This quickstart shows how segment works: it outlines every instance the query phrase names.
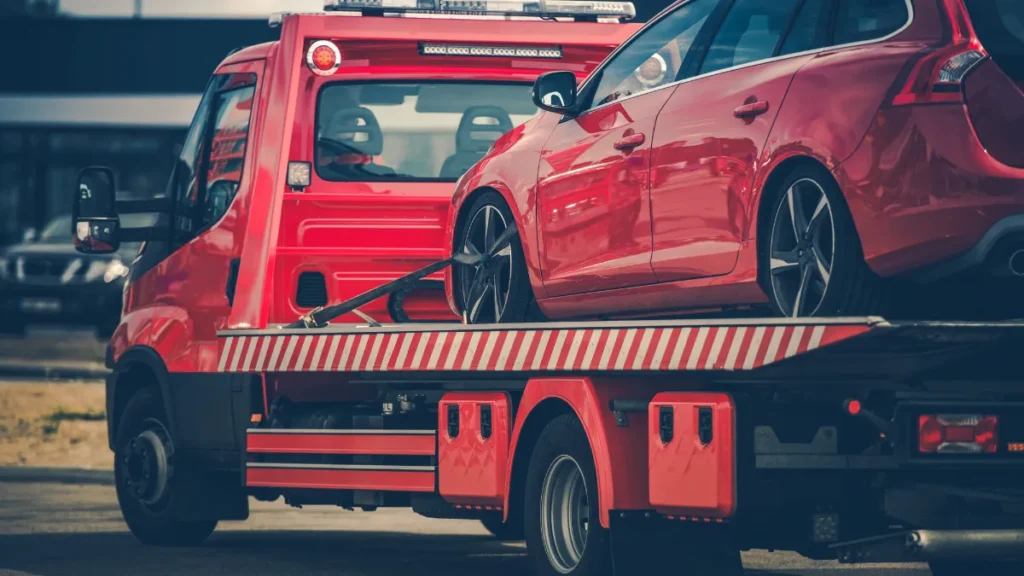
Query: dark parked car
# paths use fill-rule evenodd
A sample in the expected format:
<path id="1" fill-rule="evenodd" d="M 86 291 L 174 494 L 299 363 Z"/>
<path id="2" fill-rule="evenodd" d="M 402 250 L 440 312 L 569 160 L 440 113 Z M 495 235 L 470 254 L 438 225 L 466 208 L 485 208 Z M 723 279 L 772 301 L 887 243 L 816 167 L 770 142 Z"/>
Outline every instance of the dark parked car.
<path id="1" fill-rule="evenodd" d="M 37 239 L 8 247 L 0 252 L 0 329 L 6 333 L 22 334 L 27 325 L 40 324 L 79 325 L 95 327 L 100 338 L 108 338 L 120 320 L 124 283 L 129 271 L 128 267 L 140 246 L 124 244 L 118 254 L 86 255 L 78 253 L 70 242 L 71 215 L 54 218 L 44 229 Z"/>

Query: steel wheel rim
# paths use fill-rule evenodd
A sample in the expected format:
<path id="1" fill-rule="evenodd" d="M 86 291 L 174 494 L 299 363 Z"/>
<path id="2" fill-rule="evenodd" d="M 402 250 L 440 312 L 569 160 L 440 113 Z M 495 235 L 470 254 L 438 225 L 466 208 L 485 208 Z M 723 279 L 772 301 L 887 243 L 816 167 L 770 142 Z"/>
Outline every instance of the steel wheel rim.
<path id="1" fill-rule="evenodd" d="M 582 558 L 586 544 L 590 517 L 589 500 L 582 472 L 578 464 L 570 455 L 560 455 L 548 468 L 542 485 L 541 496 L 541 535 L 546 554 L 552 567 L 561 574 L 568 574 L 576 568 Z"/>
<path id="2" fill-rule="evenodd" d="M 776 303 L 784 315 L 789 317 L 812 316 L 818 312 L 827 294 L 830 283 L 835 254 L 835 225 L 832 207 L 824 190 L 817 182 L 811 179 L 800 179 L 787 190 L 774 217 L 770 241 L 770 256 L 769 263 L 771 284 Z"/>
<path id="3" fill-rule="evenodd" d="M 507 307 L 512 285 L 512 247 L 510 242 L 482 264 L 465 268 L 470 273 L 461 275 L 460 284 L 465 315 L 468 323 L 496 323 L 500 321 Z M 467 254 L 488 254 L 493 250 L 496 241 L 508 227 L 507 221 L 499 209 L 495 206 L 488 204 L 474 214 L 468 223 L 462 251 Z M 483 282 L 482 291 L 474 298 L 472 287 L 478 282 Z"/>
<path id="4" fill-rule="evenodd" d="M 174 449 L 166 429 L 162 423 L 150 417 L 144 423 L 145 428 L 136 436 L 129 440 L 126 453 L 120 455 L 118 481 L 122 483 L 126 491 L 135 499 L 145 511 L 151 514 L 158 514 L 165 509 L 169 501 L 169 485 L 173 470 Z"/>

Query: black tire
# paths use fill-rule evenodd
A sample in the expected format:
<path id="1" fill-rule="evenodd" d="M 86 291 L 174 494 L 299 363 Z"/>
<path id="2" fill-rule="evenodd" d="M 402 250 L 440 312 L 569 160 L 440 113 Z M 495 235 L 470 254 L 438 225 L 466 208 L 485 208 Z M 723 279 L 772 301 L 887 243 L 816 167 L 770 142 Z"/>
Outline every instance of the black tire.
<path id="1" fill-rule="evenodd" d="M 998 562 L 979 560 L 963 560 L 961 561 L 935 561 L 928 563 L 933 576 L 1019 576 L 1024 574 L 1024 561 Z"/>
<path id="2" fill-rule="evenodd" d="M 774 314 L 786 317 L 872 315 L 882 315 L 887 311 L 889 300 L 888 287 L 865 263 L 859 237 L 844 197 L 833 177 L 825 168 L 807 165 L 795 168 L 772 193 L 767 224 L 760 235 L 759 266 L 762 283 Z M 814 236 L 810 226 L 794 225 L 789 201 L 791 189 L 796 200 L 793 205 L 799 207 L 810 201 L 812 210 L 817 207 L 816 197 L 825 196 L 827 212 L 813 212 L 832 216 L 806 217 L 807 223 L 817 222 L 822 235 L 828 230 L 820 227 L 830 223 L 831 241 L 823 247 Z M 804 238 L 794 238 L 796 228 L 804 228 Z M 778 254 L 787 254 L 791 258 L 776 258 Z M 799 285 L 807 286 L 807 291 L 802 294 Z M 809 303 L 813 296 L 816 306 Z"/>
<path id="3" fill-rule="evenodd" d="M 598 521 L 600 510 L 595 467 L 589 442 L 581 423 L 573 415 L 561 415 L 552 420 L 541 433 L 531 457 L 525 488 L 525 533 L 528 553 L 537 575 L 552 576 L 570 574 L 580 576 L 609 576 L 612 570 L 609 531 L 602 527 Z M 575 566 L 569 571 L 556 569 L 544 541 L 542 520 L 544 512 L 542 508 L 543 491 L 545 480 L 556 461 L 566 462 L 563 456 L 568 456 L 578 467 L 583 479 L 590 519 L 581 556 Z"/>
<path id="4" fill-rule="evenodd" d="M 169 475 L 163 495 L 157 502 L 148 504 L 143 502 L 128 484 L 130 466 L 125 459 L 131 451 L 131 442 L 147 431 L 155 431 L 163 437 L 168 429 L 166 417 L 157 391 L 152 388 L 146 388 L 137 392 L 128 402 L 121 417 L 116 434 L 115 449 L 115 475 L 117 496 L 122 514 L 132 534 L 141 542 L 148 545 L 167 546 L 195 546 L 205 541 L 216 527 L 217 521 L 180 521 L 175 518 L 175 490 L 173 471 Z M 169 459 L 173 459 L 173 444 L 169 444 Z"/>
<path id="5" fill-rule="evenodd" d="M 514 323 L 541 319 L 529 279 L 521 241 L 518 236 L 511 239 L 511 261 L 507 270 L 503 268 L 494 274 L 501 292 L 507 292 L 507 299 L 497 318 L 493 309 L 482 308 L 475 321 L 471 316 L 467 299 L 477 268 L 458 264 L 454 265 L 453 286 L 456 304 L 468 323 Z M 498 210 L 505 225 L 515 223 L 514 215 L 500 194 L 492 191 L 486 191 L 475 198 L 462 218 L 454 248 L 456 252 L 463 251 L 471 234 L 476 232 L 475 218 L 490 210 Z M 474 243 L 480 243 L 478 238 Z"/>
<path id="6" fill-rule="evenodd" d="M 481 522 L 485 528 L 496 538 L 503 541 L 519 541 L 524 539 L 524 530 L 522 518 L 511 513 L 507 522 L 503 521 L 501 512 L 496 512 L 485 516 L 481 518 Z"/>

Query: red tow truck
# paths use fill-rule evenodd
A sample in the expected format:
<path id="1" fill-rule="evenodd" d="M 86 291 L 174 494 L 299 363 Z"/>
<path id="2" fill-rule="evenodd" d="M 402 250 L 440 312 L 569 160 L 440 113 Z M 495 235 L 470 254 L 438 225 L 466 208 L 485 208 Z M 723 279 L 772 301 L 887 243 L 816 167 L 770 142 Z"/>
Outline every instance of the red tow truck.
<path id="1" fill-rule="evenodd" d="M 1024 341 L 1024 323 L 891 322 L 881 318 L 584 321 L 511 325 L 461 325 L 429 294 L 413 305 L 421 282 L 472 256 L 442 254 L 439 221 L 455 172 L 480 146 L 469 132 L 501 130 L 509 122 L 494 107 L 519 105 L 514 93 L 545 70 L 570 68 L 583 75 L 632 30 L 627 24 L 547 21 L 628 16 L 633 7 L 616 2 L 500 2 L 501 19 L 453 19 L 460 9 L 479 13 L 482 3 L 443 0 L 447 18 L 415 18 L 429 0 L 364 1 L 357 7 L 370 12 L 407 11 L 406 18 L 297 15 L 281 18 L 281 41 L 232 54 L 211 81 L 164 200 L 118 202 L 114 174 L 103 167 L 82 170 L 75 199 L 73 233 L 81 252 L 113 251 L 121 241 L 145 241 L 126 288 L 123 318 L 108 348 L 107 414 L 119 502 L 129 528 L 144 544 L 199 544 L 221 520 L 247 518 L 249 498 L 356 508 L 407 507 L 427 517 L 478 519 L 500 538 L 524 538 L 536 574 L 740 574 L 740 550 L 766 548 L 849 562 L 928 561 L 935 574 L 1021 574 L 1024 539 L 1024 391 L 1018 354 Z M 440 139 L 416 138 L 418 114 L 451 114 L 462 110 L 454 136 L 463 147 L 439 156 Z M 161 213 L 164 225 L 143 230 L 120 228 L 119 213 Z M 384 124 L 401 115 L 405 127 Z"/>

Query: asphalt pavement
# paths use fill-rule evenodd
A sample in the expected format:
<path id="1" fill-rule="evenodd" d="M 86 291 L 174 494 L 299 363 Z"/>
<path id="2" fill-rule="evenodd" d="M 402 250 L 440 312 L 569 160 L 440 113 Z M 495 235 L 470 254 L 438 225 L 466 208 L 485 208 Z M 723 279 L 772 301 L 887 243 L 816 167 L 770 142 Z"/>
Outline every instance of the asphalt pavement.
<path id="1" fill-rule="evenodd" d="M 490 538 L 477 521 L 429 520 L 402 509 L 386 509 L 370 513 L 315 506 L 297 510 L 280 503 L 255 503 L 249 521 L 223 523 L 207 544 L 197 548 L 153 548 L 139 545 L 124 527 L 111 486 L 29 482 L 0 482 L 0 575 L 62 576 L 177 575 L 258 576 L 329 575 L 336 576 L 432 575 L 457 576 L 525 576 L 530 572 L 523 543 L 502 543 Z M 921 565 L 879 567 L 843 566 L 834 563 L 809 561 L 794 554 L 757 551 L 744 554 L 744 563 L 749 575 L 823 576 L 833 574 L 864 576 L 928 576 L 929 571 Z"/>

